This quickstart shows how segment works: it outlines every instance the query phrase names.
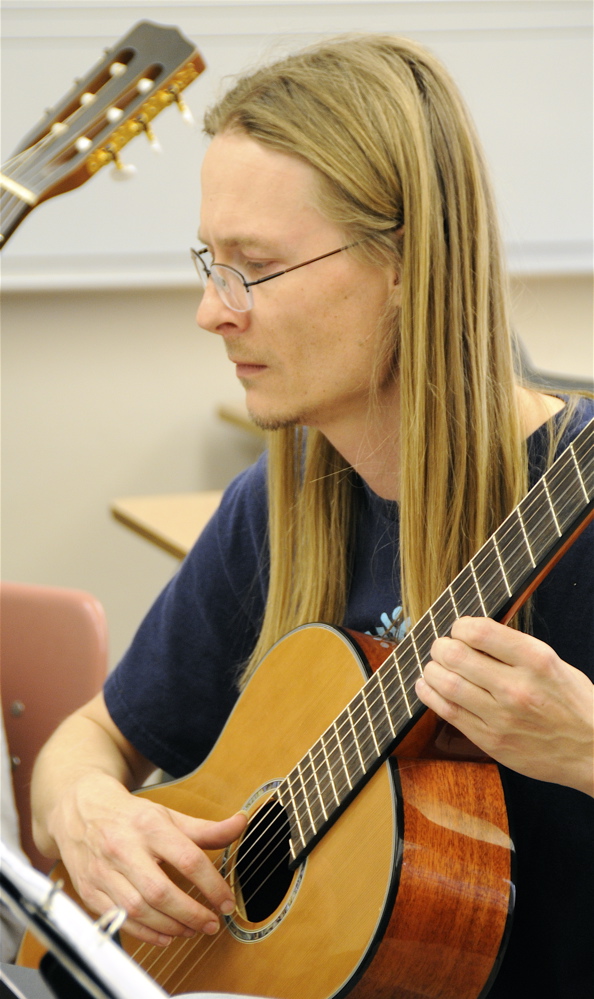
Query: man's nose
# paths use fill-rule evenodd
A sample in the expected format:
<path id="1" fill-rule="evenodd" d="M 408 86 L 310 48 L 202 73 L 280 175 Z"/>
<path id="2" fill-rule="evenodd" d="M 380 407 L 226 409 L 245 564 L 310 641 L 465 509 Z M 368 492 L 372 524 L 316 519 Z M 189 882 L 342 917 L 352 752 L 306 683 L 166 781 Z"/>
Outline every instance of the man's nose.
<path id="1" fill-rule="evenodd" d="M 196 313 L 197 324 L 202 328 L 214 333 L 223 334 L 232 330 L 239 331 L 245 329 L 249 322 L 249 312 L 238 312 L 229 308 L 222 300 L 212 280 L 208 280 Z"/>

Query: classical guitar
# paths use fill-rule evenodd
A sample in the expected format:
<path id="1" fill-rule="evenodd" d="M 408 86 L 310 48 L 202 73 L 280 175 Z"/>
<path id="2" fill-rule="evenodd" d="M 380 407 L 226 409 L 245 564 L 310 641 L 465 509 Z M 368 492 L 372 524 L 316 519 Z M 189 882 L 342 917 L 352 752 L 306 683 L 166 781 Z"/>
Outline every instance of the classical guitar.
<path id="1" fill-rule="evenodd" d="M 513 856 L 504 797 L 496 765 L 424 710 L 413 689 L 436 636 L 447 634 L 458 615 L 486 615 L 507 622 L 594 515 L 594 420 L 589 423 L 398 645 L 320 624 L 299 627 L 274 646 L 253 676 L 207 761 L 187 778 L 137 792 L 171 808 L 218 820 L 244 807 L 250 820 L 242 839 L 213 859 L 235 890 L 240 905 L 215 938 L 178 939 L 163 950 L 121 935 L 126 950 L 169 995 L 205 990 L 249 993 L 281 999 L 327 999 L 344 995 L 360 999 L 473 999 L 486 995 L 504 950 L 513 907 Z M 21 959 L 34 964 L 37 944 L 29 937 Z M 195 897 L 199 893 L 172 870 L 167 871 Z M 60 864 L 55 876 L 69 878 Z"/>
<path id="2" fill-rule="evenodd" d="M 189 114 L 180 93 L 205 69 L 203 60 L 193 45 L 177 29 L 144 21 L 132 28 L 83 79 L 78 81 L 57 105 L 46 112 L 45 116 L 25 138 L 0 172 L 0 248 L 4 247 L 9 238 L 30 211 L 45 200 L 82 185 L 100 169 L 110 163 L 121 169 L 120 151 L 131 139 L 143 132 L 154 143 L 151 121 L 170 104 L 177 103 L 184 114 Z"/>

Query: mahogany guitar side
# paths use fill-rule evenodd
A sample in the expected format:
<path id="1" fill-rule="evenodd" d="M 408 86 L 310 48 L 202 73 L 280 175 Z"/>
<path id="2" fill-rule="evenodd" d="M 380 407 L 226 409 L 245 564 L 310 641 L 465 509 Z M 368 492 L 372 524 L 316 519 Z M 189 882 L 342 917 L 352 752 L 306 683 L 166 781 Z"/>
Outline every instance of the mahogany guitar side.
<path id="1" fill-rule="evenodd" d="M 225 869 L 242 900 L 217 937 L 176 941 L 163 951 L 122 934 L 123 947 L 171 995 L 201 990 L 249 993 L 281 999 L 324 999 L 347 995 L 355 999 L 472 999 L 485 994 L 505 941 L 511 898 L 511 850 L 505 806 L 497 769 L 491 762 L 439 760 L 431 737 L 433 716 L 427 712 L 389 760 L 383 764 L 300 865 L 292 872 L 268 846 L 273 861 L 262 860 L 259 877 L 266 887 L 253 900 L 248 889 L 249 863 L 229 857 Z M 207 761 L 189 777 L 137 792 L 176 810 L 218 820 L 243 807 L 250 814 L 249 837 L 278 784 L 361 687 L 369 672 L 368 658 L 385 659 L 386 645 L 367 636 L 356 636 L 368 655 L 363 656 L 346 633 L 324 625 L 307 625 L 289 634 L 268 653 L 244 692 Z M 22 963 L 34 963 L 36 943 L 30 936 L 21 956 Z M 54 875 L 69 881 L 65 868 L 59 864 Z M 178 873 L 168 870 L 176 882 L 183 883 Z"/>

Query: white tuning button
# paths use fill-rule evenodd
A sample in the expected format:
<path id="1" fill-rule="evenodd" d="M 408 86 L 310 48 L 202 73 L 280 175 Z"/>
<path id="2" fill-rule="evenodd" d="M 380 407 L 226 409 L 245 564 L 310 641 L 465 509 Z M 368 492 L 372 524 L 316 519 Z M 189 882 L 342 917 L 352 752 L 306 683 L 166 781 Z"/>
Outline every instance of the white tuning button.
<path id="1" fill-rule="evenodd" d="M 137 84 L 137 90 L 140 94 L 144 94 L 149 92 L 154 86 L 154 81 L 148 78 L 140 78 Z"/>
<path id="2" fill-rule="evenodd" d="M 106 117 L 110 123 L 115 123 L 122 118 L 124 113 L 123 110 L 116 106 L 113 106 L 108 109 L 106 113 Z"/>
<path id="3" fill-rule="evenodd" d="M 92 141 L 89 137 L 81 136 L 75 142 L 75 147 L 77 151 L 82 153 L 87 151 L 92 145 Z"/>
<path id="4" fill-rule="evenodd" d="M 86 106 L 92 104 L 96 99 L 96 94 L 91 92 L 86 92 L 81 95 L 80 102 L 81 106 Z"/>
<path id="5" fill-rule="evenodd" d="M 152 150 L 156 153 L 162 153 L 162 147 L 160 142 L 153 130 L 149 127 L 145 128 L 146 135 Z"/>
<path id="6" fill-rule="evenodd" d="M 116 61 L 109 66 L 109 72 L 112 77 L 122 76 L 126 71 L 126 65 L 122 63 Z"/>
<path id="7" fill-rule="evenodd" d="M 174 99 L 184 120 L 188 125 L 193 126 L 195 125 L 195 120 L 191 111 L 183 99 L 178 93 L 174 93 Z"/>
<path id="8" fill-rule="evenodd" d="M 148 120 L 144 114 L 137 117 L 137 121 L 141 126 L 146 136 L 153 151 L 157 153 L 162 153 L 162 147 L 155 133 L 150 125 Z"/>
<path id="9" fill-rule="evenodd" d="M 68 130 L 68 126 L 65 122 L 59 121 L 52 124 L 50 130 L 54 135 L 58 135 L 62 134 Z"/>
<path id="10" fill-rule="evenodd" d="M 113 152 L 111 153 L 114 163 L 114 165 L 110 172 L 112 178 L 119 181 L 130 179 L 137 173 L 137 168 L 132 164 L 124 164 L 121 160 L 118 153 Z"/>

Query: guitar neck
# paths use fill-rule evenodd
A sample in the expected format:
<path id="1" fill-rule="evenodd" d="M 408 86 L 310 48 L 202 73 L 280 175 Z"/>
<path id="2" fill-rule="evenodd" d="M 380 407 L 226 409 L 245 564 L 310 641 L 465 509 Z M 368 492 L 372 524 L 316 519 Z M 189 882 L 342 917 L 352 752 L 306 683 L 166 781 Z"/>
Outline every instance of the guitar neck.
<path id="1" fill-rule="evenodd" d="M 293 866 L 299 864 L 359 790 L 415 723 L 425 708 L 415 694 L 415 684 L 429 658 L 434 639 L 449 634 L 454 621 L 461 616 L 484 616 L 507 621 L 594 515 L 594 419 L 586 426 L 398 645 L 277 789 L 289 817 Z"/>

